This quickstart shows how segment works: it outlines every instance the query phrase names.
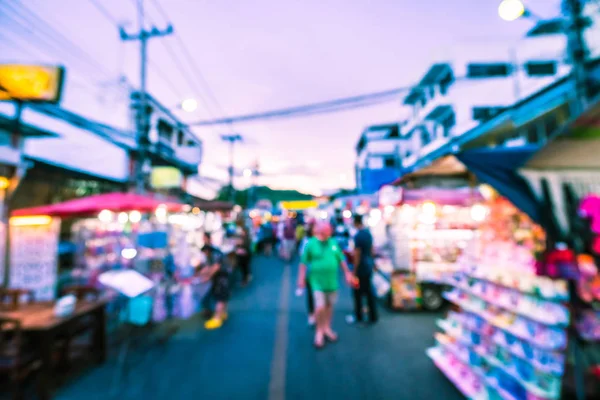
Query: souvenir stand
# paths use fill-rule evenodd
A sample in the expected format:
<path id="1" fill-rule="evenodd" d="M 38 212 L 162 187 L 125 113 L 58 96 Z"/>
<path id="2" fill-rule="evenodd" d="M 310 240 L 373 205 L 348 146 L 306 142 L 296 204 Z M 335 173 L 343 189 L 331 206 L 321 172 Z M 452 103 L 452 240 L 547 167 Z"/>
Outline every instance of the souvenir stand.
<path id="1" fill-rule="evenodd" d="M 573 347 L 572 356 L 575 362 L 575 387 L 578 399 L 583 399 L 586 395 L 600 397 L 600 277 L 598 273 L 600 265 L 600 224 L 597 219 L 600 212 L 600 131 L 598 123 L 600 116 L 600 101 L 596 101 L 578 118 L 563 128 L 553 140 L 531 158 L 519 171 L 527 179 L 540 203 L 551 205 L 549 213 L 557 223 L 557 240 L 563 241 L 570 249 L 565 253 L 569 265 L 576 266 L 576 277 L 571 277 L 571 306 L 573 310 Z"/>
<path id="2" fill-rule="evenodd" d="M 460 260 L 461 271 L 454 274 L 448 282 L 453 287 L 443 296 L 459 308 L 437 322 L 441 331 L 435 334 L 436 346 L 428 350 L 428 355 L 466 397 L 481 399 L 560 399 L 562 379 L 565 370 L 566 349 L 568 341 L 567 328 L 570 321 L 569 310 L 565 303 L 569 295 L 566 281 L 539 275 L 538 257 L 545 245 L 544 231 L 503 197 L 493 197 L 485 204 L 489 212 L 477 235 L 470 243 Z"/>
<path id="3" fill-rule="evenodd" d="M 393 309 L 421 309 L 436 310 L 443 306 L 442 290 L 445 284 L 445 277 L 458 269 L 456 261 L 466 246 L 466 242 L 476 234 L 477 226 L 481 219 L 481 208 L 478 204 L 483 200 L 481 193 L 473 184 L 472 178 L 465 166 L 454 157 L 446 156 L 434 161 L 423 167 L 417 167 L 407 172 L 394 182 L 380 189 L 380 197 L 383 217 L 386 222 L 389 240 L 393 248 L 393 262 L 395 271 L 392 277 L 392 288 L 390 304 Z"/>
<path id="4" fill-rule="evenodd" d="M 393 239 L 396 270 L 392 277 L 391 307 L 395 309 L 425 308 L 431 310 L 440 308 L 443 304 L 441 293 L 447 277 L 458 269 L 457 262 L 469 242 L 476 234 L 477 228 L 483 216 L 480 202 L 484 199 L 476 188 L 467 188 L 444 189 L 428 188 L 403 190 L 401 202 L 396 207 L 391 217 L 392 221 L 390 234 Z"/>
<path id="5" fill-rule="evenodd" d="M 162 201 L 151 197 L 125 193 L 110 193 L 65 202 L 48 206 L 17 210 L 13 214 L 13 225 L 16 220 L 20 226 L 41 219 L 54 221 L 67 218 L 77 220 L 73 225 L 73 234 L 77 248 L 76 268 L 72 273 L 72 283 L 105 287 L 98 280 L 99 275 L 108 271 L 132 268 L 159 283 L 153 311 L 153 321 L 165 320 L 168 314 L 183 318 L 191 316 L 196 310 L 191 281 L 193 274 L 191 259 L 197 244 L 188 240 L 180 240 L 182 236 L 193 231 L 202 222 L 190 215 L 186 215 L 179 213 L 186 207 L 179 203 Z M 167 285 L 172 286 L 177 290 L 176 300 L 169 305 L 167 299 Z M 164 265 L 168 253 L 172 253 L 174 260 L 173 265 Z M 20 242 L 19 235 L 15 235 L 14 242 Z M 19 287 L 37 289 L 23 284 Z M 56 293 L 55 286 L 51 292 Z"/>
<path id="6" fill-rule="evenodd" d="M 490 183 L 506 198 L 489 191 L 486 205 L 488 212 L 485 222 L 460 261 L 461 269 L 447 282 L 453 287 L 444 296 L 458 307 L 437 323 L 441 331 L 435 334 L 436 346 L 426 352 L 465 396 L 479 399 L 562 399 L 577 394 L 577 399 L 597 398 L 599 391 L 588 391 L 586 397 L 583 383 L 577 378 L 584 374 L 576 371 L 584 364 L 577 352 L 580 332 L 594 333 L 593 319 L 582 320 L 575 299 L 578 295 L 573 284 L 581 280 L 583 265 L 588 264 L 590 293 L 595 292 L 595 269 L 589 265 L 590 257 L 577 257 L 567 246 L 569 239 L 558 233 L 552 215 L 554 203 L 542 196 L 537 199 L 517 171 L 538 149 L 526 146 L 519 148 L 499 148 L 470 150 L 456 155 L 480 180 Z M 594 370 L 586 367 L 586 375 L 593 375 Z"/>

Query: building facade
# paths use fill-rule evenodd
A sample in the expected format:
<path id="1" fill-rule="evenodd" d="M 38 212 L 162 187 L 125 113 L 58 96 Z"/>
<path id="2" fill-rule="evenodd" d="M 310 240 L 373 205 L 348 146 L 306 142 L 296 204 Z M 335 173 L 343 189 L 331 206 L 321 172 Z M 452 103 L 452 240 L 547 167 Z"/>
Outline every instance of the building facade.
<path id="1" fill-rule="evenodd" d="M 358 192 L 367 194 L 376 192 L 381 186 L 394 180 L 401 172 L 401 161 L 399 157 L 404 151 L 407 142 L 400 137 L 401 125 L 396 123 L 371 126 L 364 130 L 356 146 L 357 155 L 355 169 L 356 185 Z"/>

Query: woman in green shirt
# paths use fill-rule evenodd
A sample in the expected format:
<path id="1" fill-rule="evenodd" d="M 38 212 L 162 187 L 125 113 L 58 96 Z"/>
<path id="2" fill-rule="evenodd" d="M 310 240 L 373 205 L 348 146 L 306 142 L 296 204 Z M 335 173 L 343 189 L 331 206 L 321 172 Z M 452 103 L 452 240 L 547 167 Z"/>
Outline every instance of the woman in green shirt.
<path id="1" fill-rule="evenodd" d="M 321 223 L 316 227 L 315 236 L 309 240 L 302 254 L 298 279 L 298 287 L 304 290 L 306 277 L 307 267 L 310 271 L 308 279 L 313 291 L 315 307 L 316 329 L 314 344 L 319 349 L 323 347 L 326 339 L 332 342 L 337 341 L 337 334 L 332 330 L 331 323 L 333 312 L 333 306 L 337 298 L 337 291 L 339 287 L 338 273 L 340 267 L 343 268 L 347 282 L 352 282 L 353 276 L 346 263 L 344 255 L 336 241 L 331 238 L 332 228 L 328 223 Z"/>

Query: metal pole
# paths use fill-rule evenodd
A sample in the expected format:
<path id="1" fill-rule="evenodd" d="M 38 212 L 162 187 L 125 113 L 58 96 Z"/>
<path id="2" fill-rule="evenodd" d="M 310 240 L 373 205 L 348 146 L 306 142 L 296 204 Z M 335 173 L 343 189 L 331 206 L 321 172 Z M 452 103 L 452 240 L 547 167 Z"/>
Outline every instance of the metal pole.
<path id="1" fill-rule="evenodd" d="M 231 199 L 232 202 L 235 202 L 234 176 L 234 146 L 235 140 L 232 136 L 228 139 L 229 141 L 229 154 L 230 158 L 229 167 L 229 187 Z"/>
<path id="2" fill-rule="evenodd" d="M 10 237 L 10 201 L 18 184 L 20 179 L 23 174 L 21 165 L 17 165 L 14 169 L 10 178 L 8 186 L 2 190 L 2 199 L 1 222 L 5 231 L 3 240 L 4 244 L 4 267 L 3 286 L 8 286 L 10 274 L 10 248 L 11 244 Z M 19 163 L 23 163 L 22 156 L 23 147 L 22 149 L 21 126 L 23 106 L 23 102 L 19 100 L 15 100 L 15 112 L 13 137 L 15 138 L 13 142 L 19 151 L 20 157 Z"/>
<path id="3" fill-rule="evenodd" d="M 142 194 L 145 190 L 145 170 L 147 139 L 147 104 L 146 100 L 147 80 L 147 35 L 145 34 L 144 17 L 144 0 L 138 0 L 138 15 L 140 34 L 140 93 L 138 121 L 138 149 L 139 153 L 136 168 L 136 191 Z"/>
<path id="4" fill-rule="evenodd" d="M 566 22 L 567 44 L 569 57 L 572 64 L 571 76 L 575 84 L 576 98 L 574 104 L 572 117 L 575 118 L 583 112 L 584 112 L 588 104 L 588 89 L 586 61 L 586 57 L 587 51 L 583 34 L 585 23 L 583 16 L 583 6 L 581 0 L 563 0 L 562 5 L 563 11 L 566 15 Z"/>

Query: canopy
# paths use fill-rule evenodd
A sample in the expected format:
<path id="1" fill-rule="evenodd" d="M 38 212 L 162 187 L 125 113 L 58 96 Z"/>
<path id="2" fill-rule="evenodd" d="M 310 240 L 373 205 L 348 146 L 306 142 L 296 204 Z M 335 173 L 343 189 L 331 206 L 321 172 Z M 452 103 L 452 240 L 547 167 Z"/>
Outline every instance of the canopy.
<path id="1" fill-rule="evenodd" d="M 431 201 L 439 204 L 446 205 L 467 206 L 484 200 L 484 199 L 480 192 L 473 188 L 444 189 L 431 187 L 433 188 L 411 189 L 407 189 L 402 192 L 402 202 L 408 204 L 420 203 L 426 201 Z"/>
<path id="2" fill-rule="evenodd" d="M 564 235 L 569 235 L 570 217 L 575 211 L 570 209 L 577 200 L 588 194 L 600 194 L 600 100 L 594 103 L 588 110 L 572 122 L 566 125 L 553 140 L 530 159 L 520 171 L 530 184 L 537 198 L 551 206 L 555 217 L 559 223 Z"/>
<path id="3" fill-rule="evenodd" d="M 528 146 L 509 147 L 483 148 L 465 151 L 455 155 L 481 182 L 486 183 L 495 188 L 499 193 L 510 201 L 518 208 L 528 215 L 535 222 L 542 223 L 541 219 L 540 206 L 526 181 L 516 171 L 538 150 L 539 146 L 527 145 Z"/>
<path id="4" fill-rule="evenodd" d="M 11 216 L 20 216 L 43 215 L 62 217 L 77 216 L 88 216 L 97 214 L 103 210 L 109 210 L 115 212 L 123 212 L 136 210 L 142 212 L 151 212 L 155 210 L 160 206 L 164 206 L 170 211 L 180 211 L 185 205 L 174 202 L 164 202 L 153 197 L 129 193 L 110 193 L 90 196 L 83 198 L 71 200 L 65 202 L 39 207 L 26 208 L 13 211 Z"/>
<path id="5" fill-rule="evenodd" d="M 419 168 L 413 168 L 392 183 L 393 185 L 397 185 L 415 178 L 426 176 L 440 176 L 444 177 L 463 176 L 468 174 L 467 168 L 455 157 L 451 155 L 447 155 L 435 160 L 425 167 Z"/>

